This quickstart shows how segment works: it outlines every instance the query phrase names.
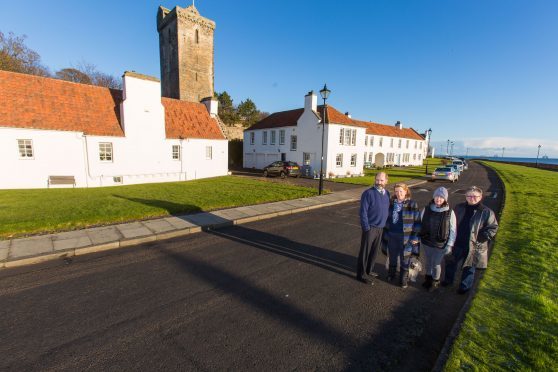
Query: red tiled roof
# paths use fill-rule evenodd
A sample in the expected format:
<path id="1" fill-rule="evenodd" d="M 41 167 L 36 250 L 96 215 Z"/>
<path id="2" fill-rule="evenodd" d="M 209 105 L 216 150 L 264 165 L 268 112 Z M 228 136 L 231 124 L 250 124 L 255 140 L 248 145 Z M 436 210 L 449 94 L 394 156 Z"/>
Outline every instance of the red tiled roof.
<path id="1" fill-rule="evenodd" d="M 107 88 L 69 82 L 61 80 L 4 71 L 0 71 L 0 127 L 8 127 L 83 132 L 89 135 L 108 136 L 124 136 L 120 122 L 120 104 L 122 100 L 122 91 Z M 163 97 L 161 101 L 165 108 L 166 138 L 191 138 L 224 139 L 216 121 L 212 119 L 203 104 L 187 102 Z"/>
<path id="2" fill-rule="evenodd" d="M 82 131 L 89 135 L 124 136 L 120 123 L 120 111 L 119 104 L 122 100 L 122 91 L 70 82 L 60 80 L 4 71 L 0 71 L 0 126 L 67 131 Z"/>
<path id="3" fill-rule="evenodd" d="M 406 138 L 418 140 L 423 140 L 425 139 L 412 128 L 405 128 L 399 129 L 393 125 L 388 125 L 358 120 L 350 118 L 346 115 L 340 112 L 332 106 L 327 106 L 327 117 L 329 123 L 356 126 L 366 128 L 366 134 Z M 296 126 L 298 120 L 305 109 L 298 109 L 273 113 L 246 130 L 259 129 L 265 129 L 289 126 Z M 317 113 L 320 119 L 323 112 L 323 105 L 317 106 Z"/>
<path id="4" fill-rule="evenodd" d="M 165 108 L 166 138 L 192 138 L 215 139 L 225 139 L 215 119 L 211 118 L 207 110 L 205 105 L 201 103 L 189 102 L 163 97 L 161 102 Z"/>

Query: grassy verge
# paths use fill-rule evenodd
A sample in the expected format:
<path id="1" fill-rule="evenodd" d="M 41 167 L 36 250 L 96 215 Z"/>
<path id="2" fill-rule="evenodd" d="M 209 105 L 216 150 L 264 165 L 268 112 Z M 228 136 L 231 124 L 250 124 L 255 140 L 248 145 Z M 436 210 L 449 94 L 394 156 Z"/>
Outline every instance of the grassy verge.
<path id="1" fill-rule="evenodd" d="M 409 181 L 408 180 L 422 177 L 426 175 L 426 165 L 425 166 L 394 168 L 387 168 L 383 170 L 388 174 L 388 180 L 391 184 L 399 182 Z M 334 179 L 333 181 L 337 182 L 364 185 L 372 185 L 374 182 L 374 178 L 378 170 L 365 169 L 365 176 L 359 177 L 353 177 Z M 441 166 L 442 162 L 442 159 L 435 158 L 433 159 L 428 159 L 428 174 L 432 173 L 436 167 Z"/>
<path id="2" fill-rule="evenodd" d="M 558 173 L 520 166 L 492 162 L 487 164 L 496 170 L 506 186 L 506 202 L 493 252 L 486 272 L 464 321 L 463 327 L 453 346 L 450 357 L 444 368 L 448 371 L 460 370 L 491 371 L 556 370 L 556 357 L 558 353 L 558 250 L 556 246 L 558 239 L 558 200 L 554 195 L 558 179 Z"/>
<path id="3" fill-rule="evenodd" d="M 91 226 L 171 215 L 211 210 L 311 196 L 317 194 L 316 190 L 279 183 L 254 180 L 238 177 L 231 176 L 193 181 L 82 189 L 0 190 L 0 239 L 5 239 L 20 235 L 69 230 Z"/>

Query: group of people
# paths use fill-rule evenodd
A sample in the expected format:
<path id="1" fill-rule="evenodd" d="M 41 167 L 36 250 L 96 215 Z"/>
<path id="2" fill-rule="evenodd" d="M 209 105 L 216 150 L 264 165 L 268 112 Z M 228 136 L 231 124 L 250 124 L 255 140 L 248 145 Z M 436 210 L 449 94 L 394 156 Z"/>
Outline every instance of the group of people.
<path id="1" fill-rule="evenodd" d="M 458 293 L 465 294 L 472 288 L 476 268 L 486 268 L 488 259 L 488 244 L 495 236 L 498 229 L 498 224 L 494 212 L 482 203 L 483 191 L 479 187 L 473 186 L 467 189 L 465 196 L 466 200 L 451 209 L 448 203 L 449 197 L 447 188 L 439 187 L 434 191 L 432 200 L 421 210 L 411 196 L 411 191 L 405 183 L 396 183 L 392 197 L 386 189 L 388 178 L 386 172 L 380 172 L 376 175 L 374 185 L 362 194 L 360 206 L 360 219 L 362 230 L 361 244 L 358 258 L 356 279 L 366 284 L 373 284 L 377 275 L 373 270 L 377 257 L 382 245 L 386 248 L 389 262 L 387 280 L 391 282 L 396 280 L 397 266 L 399 265 L 399 285 L 404 288 L 408 287 L 409 275 L 409 265 L 412 257 L 422 252 L 425 257 L 425 279 L 422 286 L 429 291 L 434 291 L 440 286 L 452 286 L 460 263 L 461 265 L 461 276 Z M 444 278 L 441 282 L 441 267 L 445 260 Z"/>

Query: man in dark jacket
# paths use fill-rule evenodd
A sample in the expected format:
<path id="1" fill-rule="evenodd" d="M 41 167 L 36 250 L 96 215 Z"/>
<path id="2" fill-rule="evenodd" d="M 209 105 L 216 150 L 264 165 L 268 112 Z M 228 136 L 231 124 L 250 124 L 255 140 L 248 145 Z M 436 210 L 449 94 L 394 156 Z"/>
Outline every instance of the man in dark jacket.
<path id="1" fill-rule="evenodd" d="M 467 190 L 466 195 L 466 202 L 457 205 L 454 210 L 457 222 L 457 235 L 452 254 L 446 256 L 445 277 L 442 286 L 452 285 L 453 283 L 459 262 L 463 259 L 461 282 L 458 291 L 461 294 L 467 293 L 473 285 L 475 268 L 484 269 L 487 267 L 488 255 L 488 244 L 495 236 L 498 229 L 498 223 L 492 210 L 481 203 L 483 195 L 482 189 L 474 186 Z"/>
<path id="2" fill-rule="evenodd" d="M 360 251 L 358 258 L 356 279 L 366 284 L 373 284 L 373 279 L 372 272 L 382 240 L 382 233 L 388 217 L 388 212 L 390 200 L 389 192 L 385 188 L 388 178 L 386 172 L 379 172 L 375 178 L 375 185 L 364 192 L 361 197 L 360 208 L 360 219 L 362 231 Z"/>

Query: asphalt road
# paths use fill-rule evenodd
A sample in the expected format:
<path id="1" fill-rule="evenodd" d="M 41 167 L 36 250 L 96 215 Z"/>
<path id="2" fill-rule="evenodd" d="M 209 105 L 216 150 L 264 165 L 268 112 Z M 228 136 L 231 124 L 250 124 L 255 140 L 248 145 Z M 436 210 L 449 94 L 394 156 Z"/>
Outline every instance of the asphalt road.
<path id="1" fill-rule="evenodd" d="M 131 249 L 82 257 L 76 260 L 0 271 L 0 370 L 335 370 L 377 370 L 418 371 L 431 369 L 465 299 L 448 287 L 430 295 L 419 286 L 422 279 L 405 290 L 381 280 L 374 286 L 367 286 L 353 279 L 360 238 L 357 202 L 196 234 L 183 238 L 147 244 Z M 486 204 L 497 209 L 502 192 L 497 177 L 480 165 L 473 164 L 457 184 L 444 184 L 450 189 L 450 202 L 462 201 L 464 189 L 473 184 L 488 190 Z M 422 207 L 430 199 L 432 190 L 441 184 L 426 183 L 413 189 L 413 195 Z M 375 269 L 384 275 L 383 256 Z"/>

